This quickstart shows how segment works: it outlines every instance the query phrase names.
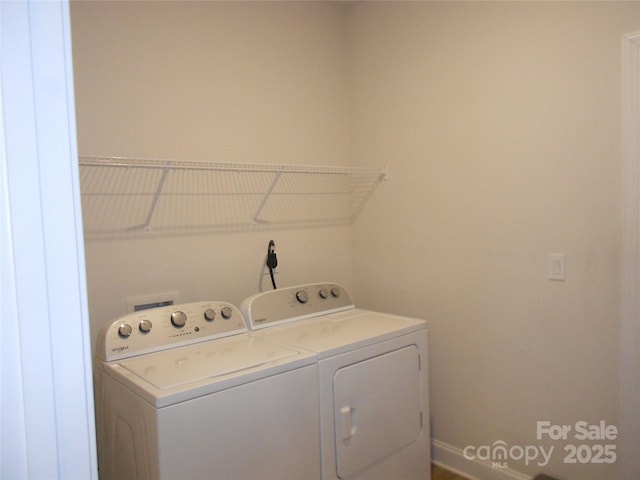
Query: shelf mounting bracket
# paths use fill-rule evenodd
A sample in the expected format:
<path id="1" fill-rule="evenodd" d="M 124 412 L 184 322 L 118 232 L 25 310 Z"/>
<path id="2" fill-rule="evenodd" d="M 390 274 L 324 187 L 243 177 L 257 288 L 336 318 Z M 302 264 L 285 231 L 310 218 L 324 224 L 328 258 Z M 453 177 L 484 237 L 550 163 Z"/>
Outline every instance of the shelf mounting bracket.
<path id="1" fill-rule="evenodd" d="M 151 205 L 143 226 L 145 233 L 148 233 L 150 230 L 150 225 L 152 218 L 157 206 L 157 203 L 163 189 L 168 174 L 171 166 L 173 162 L 169 160 L 164 168 L 153 198 Z"/>
<path id="2" fill-rule="evenodd" d="M 256 212 L 253 217 L 252 222 L 252 226 L 255 228 L 258 222 L 258 218 L 266 203 L 269 197 L 273 191 L 280 178 L 282 174 L 282 170 L 276 172 L 275 176 L 269 188 L 264 195 L 260 204 Z"/>

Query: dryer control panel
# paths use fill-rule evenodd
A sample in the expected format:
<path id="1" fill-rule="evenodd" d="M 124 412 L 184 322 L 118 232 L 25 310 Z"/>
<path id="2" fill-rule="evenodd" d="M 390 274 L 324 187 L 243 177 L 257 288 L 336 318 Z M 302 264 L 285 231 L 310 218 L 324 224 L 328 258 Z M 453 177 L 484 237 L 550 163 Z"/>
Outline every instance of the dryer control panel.
<path id="1" fill-rule="evenodd" d="M 274 290 L 257 294 L 244 300 L 241 305 L 241 310 L 247 321 L 251 330 L 256 330 L 281 324 L 355 308 L 350 294 L 344 287 L 335 283 L 316 283 Z"/>
<path id="2" fill-rule="evenodd" d="M 99 334 L 96 347 L 96 356 L 103 361 L 115 360 L 200 342 L 242 333 L 248 331 L 243 316 L 237 308 L 228 303 L 216 301 L 207 301 L 167 306 L 143 310 L 124 316 L 111 323 L 104 325 Z"/>

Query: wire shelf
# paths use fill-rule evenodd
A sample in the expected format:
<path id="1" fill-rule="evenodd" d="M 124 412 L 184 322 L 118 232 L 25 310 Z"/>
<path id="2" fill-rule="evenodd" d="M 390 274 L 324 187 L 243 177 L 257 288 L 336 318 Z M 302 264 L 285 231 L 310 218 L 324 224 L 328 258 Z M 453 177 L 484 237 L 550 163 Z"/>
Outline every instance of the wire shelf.
<path id="1" fill-rule="evenodd" d="M 79 161 L 83 216 L 85 238 L 93 239 L 151 234 L 183 234 L 193 232 L 220 232 L 349 224 L 354 221 L 380 182 L 387 179 L 387 168 L 258 164 L 139 159 L 120 157 L 98 157 L 80 156 Z"/>

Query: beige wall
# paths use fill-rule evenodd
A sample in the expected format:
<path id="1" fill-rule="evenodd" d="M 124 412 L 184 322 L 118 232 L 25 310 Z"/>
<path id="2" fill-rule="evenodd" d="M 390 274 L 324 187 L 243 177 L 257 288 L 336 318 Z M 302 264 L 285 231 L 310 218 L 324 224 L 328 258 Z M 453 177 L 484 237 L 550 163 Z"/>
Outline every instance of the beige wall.
<path id="1" fill-rule="evenodd" d="M 455 450 L 504 440 L 509 445 L 556 445 L 550 465 L 544 468 L 509 461 L 510 468 L 532 474 L 541 470 L 569 479 L 617 478 L 617 467 L 563 465 L 563 444 L 536 441 L 536 420 L 570 425 L 580 420 L 618 422 L 618 343 L 620 308 L 621 70 L 620 55 L 622 34 L 640 30 L 639 2 L 477 2 L 356 2 L 346 9 L 330 2 L 73 2 L 71 6 L 79 147 L 82 155 L 114 155 L 222 161 L 390 166 L 390 180 L 377 190 L 354 227 L 86 242 L 92 335 L 102 323 L 124 313 L 126 296 L 179 289 L 183 302 L 208 297 L 237 303 L 257 289 L 268 239 L 274 238 L 278 246 L 280 286 L 333 279 L 353 288 L 361 306 L 427 318 L 430 330 L 431 419 L 436 443 Z M 547 253 L 566 254 L 566 282 L 547 280 Z"/>
<path id="2" fill-rule="evenodd" d="M 430 329 L 430 362 L 433 436 L 447 447 L 490 445 L 501 439 L 509 445 L 556 445 L 550 466 L 542 468 L 510 460 L 509 467 L 531 474 L 543 470 L 570 479 L 616 478 L 616 465 L 564 465 L 564 442 L 541 442 L 536 439 L 537 420 L 573 425 L 577 421 L 617 423 L 618 413 L 618 361 L 620 309 L 621 159 L 621 36 L 640 29 L 640 2 L 493 3 L 383 2 L 357 5 L 350 10 L 350 36 L 353 95 L 354 163 L 388 164 L 391 178 L 386 188 L 375 195 L 354 230 L 354 283 L 358 300 L 362 306 L 428 318 Z M 566 282 L 549 281 L 547 277 L 547 253 L 566 254 Z"/>
<path id="3" fill-rule="evenodd" d="M 236 162 L 346 165 L 349 160 L 348 85 L 346 78 L 345 21 L 343 9 L 327 3 L 173 2 L 72 2 L 71 8 L 79 154 L 88 155 Z M 277 278 L 278 286 L 333 280 L 352 286 L 351 228 L 345 227 L 330 228 L 225 234 L 162 237 L 155 235 L 135 239 L 86 242 L 89 303 L 93 342 L 101 325 L 126 313 L 126 297 L 178 290 L 182 302 L 210 299 L 239 303 L 246 297 L 257 292 L 269 239 L 275 239 L 279 263 Z M 271 289 L 269 277 L 264 278 L 264 289 Z"/>
<path id="4" fill-rule="evenodd" d="M 341 8 L 319 2 L 296 4 L 253 2 L 71 2 L 74 58 L 79 121 L 79 145 L 81 154 L 116 155 L 262 163 L 343 164 L 348 161 L 347 86 L 345 82 L 344 20 Z"/>

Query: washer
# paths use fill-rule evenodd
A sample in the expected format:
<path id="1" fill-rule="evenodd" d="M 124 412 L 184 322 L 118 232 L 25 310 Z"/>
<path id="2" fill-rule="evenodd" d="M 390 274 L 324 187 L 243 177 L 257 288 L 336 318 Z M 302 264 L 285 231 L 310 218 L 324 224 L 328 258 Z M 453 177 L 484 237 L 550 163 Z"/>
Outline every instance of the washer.
<path id="1" fill-rule="evenodd" d="M 101 480 L 144 479 L 320 479 L 318 372 L 316 355 L 309 351 L 281 345 L 251 335 L 239 310 L 226 302 L 209 301 L 150 309 L 128 315 L 104 326 L 99 335 L 94 370 L 100 476 Z"/>
<path id="2" fill-rule="evenodd" d="M 370 311 L 355 307 L 350 294 L 342 286 L 332 283 L 318 283 L 264 292 L 248 298 L 241 304 L 241 310 L 257 338 L 270 340 L 295 349 L 308 349 L 318 354 L 321 436 L 322 479 L 430 479 L 430 444 L 426 321 Z"/>

